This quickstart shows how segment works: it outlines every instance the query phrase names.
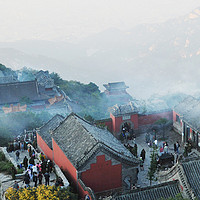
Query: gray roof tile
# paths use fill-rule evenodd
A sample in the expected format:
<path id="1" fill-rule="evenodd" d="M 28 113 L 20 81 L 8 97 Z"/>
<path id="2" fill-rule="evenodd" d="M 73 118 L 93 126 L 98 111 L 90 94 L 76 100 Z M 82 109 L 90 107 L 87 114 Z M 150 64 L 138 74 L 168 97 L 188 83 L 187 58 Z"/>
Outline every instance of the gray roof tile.
<path id="1" fill-rule="evenodd" d="M 174 111 L 178 114 L 179 114 L 181 118 L 193 128 L 197 130 L 200 130 L 200 125 L 199 121 L 200 117 L 200 101 L 191 96 L 189 96 L 181 102 L 181 103 L 174 107 Z"/>
<path id="2" fill-rule="evenodd" d="M 49 147 L 52 149 L 52 140 L 51 131 L 55 130 L 60 124 L 64 119 L 64 117 L 58 114 L 56 115 L 40 128 L 40 130 L 39 134 Z"/>
<path id="3" fill-rule="evenodd" d="M 166 199 L 171 197 L 175 197 L 179 192 L 180 194 L 179 182 L 177 181 L 172 181 L 168 182 L 157 185 L 144 188 L 142 188 L 134 190 L 130 193 L 118 196 L 112 199 L 115 200 L 158 200 L 162 198 Z"/>
<path id="4" fill-rule="evenodd" d="M 117 105 L 117 104 L 110 108 L 109 109 L 110 112 L 115 116 L 127 114 L 133 113 L 137 113 L 138 112 L 137 108 L 133 105 L 133 102 L 129 102 L 128 104 L 122 105 Z"/>
<path id="5" fill-rule="evenodd" d="M 60 147 L 65 154 L 75 167 L 81 167 L 86 161 L 88 159 L 96 152 L 100 149 L 103 149 L 104 151 L 108 151 L 119 158 L 123 160 L 127 160 L 127 162 L 138 164 L 138 160 L 122 145 L 120 141 L 119 141 L 108 131 L 97 127 L 91 124 L 75 114 L 71 113 L 60 125 L 60 126 L 53 131 L 53 137 L 56 142 Z"/>
<path id="6" fill-rule="evenodd" d="M 183 169 L 187 178 L 188 182 L 194 193 L 199 199 L 200 197 L 200 180 L 199 182 L 200 178 L 200 160 L 195 160 L 197 161 L 191 161 L 182 163 Z"/>
<path id="7" fill-rule="evenodd" d="M 39 94 L 38 87 L 36 79 L 35 81 L 16 82 L 10 83 L 0 84 L 0 104 L 7 104 L 14 103 L 18 103 L 22 97 L 28 97 L 30 100 L 35 101 L 46 99 L 49 99 L 46 96 Z"/>

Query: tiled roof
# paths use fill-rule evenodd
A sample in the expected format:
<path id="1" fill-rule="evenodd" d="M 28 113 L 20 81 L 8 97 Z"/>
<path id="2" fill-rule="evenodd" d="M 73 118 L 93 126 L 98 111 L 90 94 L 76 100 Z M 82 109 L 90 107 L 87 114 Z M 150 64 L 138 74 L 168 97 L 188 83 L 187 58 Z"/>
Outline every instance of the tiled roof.
<path id="1" fill-rule="evenodd" d="M 60 126 L 53 131 L 53 138 L 74 166 L 78 168 L 82 166 L 94 153 L 100 150 L 109 152 L 123 161 L 123 160 L 133 164 L 138 164 L 138 160 L 122 145 L 120 141 L 119 141 L 108 131 L 97 127 L 91 124 L 75 114 L 71 113 L 60 125 Z"/>
<path id="2" fill-rule="evenodd" d="M 172 182 L 168 182 L 153 186 L 144 188 L 137 189 L 132 191 L 131 193 L 112 198 L 112 200 L 158 200 L 162 198 L 166 199 L 171 197 L 175 197 L 179 192 L 180 194 L 179 182 L 177 181 L 170 181 Z"/>
<path id="3" fill-rule="evenodd" d="M 129 87 L 127 86 L 126 86 L 124 82 L 114 82 L 112 83 L 104 84 L 103 86 L 108 90 L 125 89 Z"/>
<path id="4" fill-rule="evenodd" d="M 58 115 L 56 115 L 40 128 L 40 130 L 39 134 L 49 147 L 52 149 L 52 142 L 51 131 L 55 130 L 60 124 L 64 119 L 64 117 L 60 115 L 56 114 Z"/>
<path id="5" fill-rule="evenodd" d="M 200 130 L 200 125 L 199 121 L 200 117 L 200 101 L 191 96 L 189 96 L 181 102 L 181 103 L 174 107 L 174 111 L 178 114 L 179 114 L 181 118 L 193 128 L 197 130 Z"/>
<path id="6" fill-rule="evenodd" d="M 39 95 L 37 81 L 35 80 L 36 81 L 32 81 L 18 82 L 10 83 L 0 84 L 0 104 L 18 103 L 22 97 L 28 97 L 30 100 L 35 101 L 40 100 L 47 99 L 49 98 L 45 96 L 40 94 Z"/>
<path id="7" fill-rule="evenodd" d="M 40 70 L 41 71 L 37 72 L 35 76 L 38 82 L 38 84 L 39 84 L 45 87 L 46 88 L 53 88 L 55 86 L 54 83 L 54 79 L 51 78 L 48 71 L 44 71 Z"/>
<path id="8" fill-rule="evenodd" d="M 17 78 L 13 76 L 2 76 L 4 77 L 0 77 L 0 84 L 6 83 L 17 82 Z"/>
<path id="9" fill-rule="evenodd" d="M 182 165 L 184 171 L 187 178 L 188 183 L 189 183 L 192 190 L 197 197 L 200 198 L 200 160 L 195 160 L 197 161 L 192 160 L 194 161 L 183 162 Z"/>
<path id="10" fill-rule="evenodd" d="M 117 104 L 110 108 L 109 109 L 110 112 L 115 116 L 127 114 L 132 113 L 136 113 L 138 112 L 137 108 L 133 105 L 133 102 L 129 102 L 128 104 L 122 105 L 117 105 Z"/>

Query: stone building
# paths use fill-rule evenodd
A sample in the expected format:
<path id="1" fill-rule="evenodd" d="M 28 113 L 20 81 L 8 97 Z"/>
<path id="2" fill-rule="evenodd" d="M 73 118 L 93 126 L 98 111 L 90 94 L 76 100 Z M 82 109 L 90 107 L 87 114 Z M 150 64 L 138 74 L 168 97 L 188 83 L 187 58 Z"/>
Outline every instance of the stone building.
<path id="1" fill-rule="evenodd" d="M 127 188 L 127 184 L 125 180 L 129 180 L 131 184 L 136 184 L 137 180 L 138 167 L 139 161 L 108 131 L 104 129 L 101 129 L 91 124 L 72 112 L 68 117 L 63 120 L 57 128 L 53 130 L 51 135 L 52 139 L 53 155 L 53 161 L 61 168 L 65 171 L 67 177 L 75 186 L 79 188 L 79 192 L 82 197 L 86 195 L 92 195 L 83 189 L 82 183 L 87 187 L 92 189 L 97 196 L 105 193 L 107 194 L 116 191 L 122 191 Z M 43 137 L 38 133 L 39 146 L 44 142 Z M 46 155 L 47 147 L 43 150 Z"/>

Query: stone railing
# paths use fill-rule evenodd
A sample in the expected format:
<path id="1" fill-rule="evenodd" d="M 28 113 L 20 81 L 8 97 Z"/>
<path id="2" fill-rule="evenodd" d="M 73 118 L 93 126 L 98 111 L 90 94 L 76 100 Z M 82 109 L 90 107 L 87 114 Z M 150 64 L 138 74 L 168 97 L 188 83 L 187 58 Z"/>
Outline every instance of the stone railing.
<path id="1" fill-rule="evenodd" d="M 92 199 L 92 200 L 96 200 L 96 198 L 94 194 L 94 193 L 91 188 L 86 186 L 81 179 L 78 178 L 77 181 L 78 179 L 78 183 L 80 183 L 81 187 L 85 190 L 83 191 L 87 191 L 90 195 Z"/>
<path id="2" fill-rule="evenodd" d="M 6 149 L 6 147 L 0 147 L 0 152 L 1 150 L 4 154 L 7 160 L 8 160 L 13 164 L 16 169 L 17 167 L 17 163 L 15 159 L 10 156 Z"/>
<path id="3" fill-rule="evenodd" d="M 54 166 L 55 168 L 55 174 L 60 177 L 63 181 L 64 185 L 64 187 L 68 187 L 69 185 L 69 183 L 67 179 L 61 170 L 58 165 L 55 164 Z"/>
<path id="4" fill-rule="evenodd" d="M 178 165 L 180 164 L 176 163 L 173 167 L 164 173 L 160 175 L 157 176 L 159 182 L 164 182 L 168 180 L 174 176 L 178 173 Z"/>

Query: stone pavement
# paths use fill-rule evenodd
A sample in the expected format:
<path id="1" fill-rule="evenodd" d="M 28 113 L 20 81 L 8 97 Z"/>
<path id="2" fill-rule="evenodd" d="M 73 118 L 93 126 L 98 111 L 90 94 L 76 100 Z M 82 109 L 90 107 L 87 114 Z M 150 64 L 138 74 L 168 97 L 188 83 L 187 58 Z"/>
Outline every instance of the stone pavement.
<path id="1" fill-rule="evenodd" d="M 2 189 L 3 193 L 10 187 L 13 187 L 14 183 L 14 181 L 11 176 L 12 175 L 8 175 L 1 173 L 0 174 L 0 181 L 2 185 Z M 19 164 L 20 164 L 21 161 L 22 163 L 24 158 L 26 155 L 29 160 L 29 155 L 27 150 L 25 151 L 20 151 L 20 155 L 19 160 L 20 161 L 16 162 L 16 157 L 15 152 L 8 153 L 11 158 L 14 158 L 12 159 L 11 159 L 14 165 Z M 24 185 L 23 180 L 24 176 L 25 170 L 22 175 L 18 175 L 17 174 L 16 178 L 17 183 L 18 181 L 19 187 L 25 187 L 25 183 Z M 53 172 L 51 173 L 50 174 L 50 184 L 51 186 L 54 185 L 54 181 L 56 178 L 56 176 L 54 172 Z M 31 187 L 33 187 L 35 182 L 31 181 L 30 184 Z M 42 184 L 45 184 L 45 179 L 43 176 Z M 37 158 L 35 160 L 35 165 L 38 161 L 39 162 Z M 0 198 L 1 200 L 1 196 Z"/>
<path id="2" fill-rule="evenodd" d="M 27 150 L 23 150 L 25 151 L 19 151 L 20 153 L 19 159 L 20 160 L 16 161 L 16 157 L 15 152 L 17 151 L 9 153 L 10 157 L 14 158 L 17 164 L 23 163 L 23 160 L 25 156 L 29 159 L 30 159 L 29 154 Z M 54 185 L 54 181 L 56 178 L 56 176 L 54 172 L 51 172 L 50 175 L 50 185 Z M 20 187 L 24 187 L 25 185 L 24 183 L 23 185 L 23 180 L 16 180 L 20 182 L 18 183 Z M 34 182 L 31 181 L 30 184 L 30 186 L 34 186 Z M 35 159 L 35 163 L 36 165 L 38 161 L 39 162 L 38 158 Z M 42 183 L 45 184 L 45 179 L 43 176 Z"/>
<path id="3" fill-rule="evenodd" d="M 147 176 L 150 165 L 151 158 L 150 157 L 150 156 L 152 152 L 152 148 L 150 148 L 146 142 L 145 137 L 146 133 L 141 133 L 140 135 L 136 137 L 135 142 L 137 144 L 138 148 L 138 159 L 140 156 L 140 154 L 143 148 L 146 152 L 144 164 L 144 171 L 143 171 L 139 169 L 138 177 L 138 181 L 137 186 L 140 187 L 146 187 L 150 185 L 150 181 L 149 181 Z M 169 153 L 174 153 L 174 143 L 178 140 L 181 145 L 181 136 L 176 133 L 172 130 L 173 131 L 168 131 L 166 134 L 166 138 L 167 138 L 165 142 L 167 142 L 169 146 Z M 159 138 L 158 136 L 158 146 L 164 142 L 165 141 L 159 140 Z M 152 181 L 152 185 L 158 184 L 158 182 L 156 181 Z M 134 141 L 128 143 L 133 146 L 134 146 Z M 183 152 L 183 148 L 180 148 L 180 153 L 182 153 Z M 158 154 L 159 156 L 159 151 Z"/>

